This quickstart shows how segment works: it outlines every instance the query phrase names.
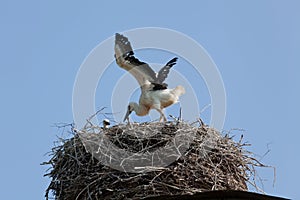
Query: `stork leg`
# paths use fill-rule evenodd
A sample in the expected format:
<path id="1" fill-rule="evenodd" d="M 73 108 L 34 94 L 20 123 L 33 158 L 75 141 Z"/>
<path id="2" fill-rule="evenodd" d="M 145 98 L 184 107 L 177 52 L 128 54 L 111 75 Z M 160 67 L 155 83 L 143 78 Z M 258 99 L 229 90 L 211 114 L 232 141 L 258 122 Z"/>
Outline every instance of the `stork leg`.
<path id="1" fill-rule="evenodd" d="M 163 112 L 162 111 L 161 115 L 160 119 L 161 117 L 160 121 L 163 122 L 167 122 L 167 120 Z"/>
<path id="2" fill-rule="evenodd" d="M 155 108 L 155 110 L 156 110 L 160 113 L 160 117 L 159 121 L 162 122 L 166 122 L 167 120 L 165 116 L 165 115 L 161 109 Z"/>

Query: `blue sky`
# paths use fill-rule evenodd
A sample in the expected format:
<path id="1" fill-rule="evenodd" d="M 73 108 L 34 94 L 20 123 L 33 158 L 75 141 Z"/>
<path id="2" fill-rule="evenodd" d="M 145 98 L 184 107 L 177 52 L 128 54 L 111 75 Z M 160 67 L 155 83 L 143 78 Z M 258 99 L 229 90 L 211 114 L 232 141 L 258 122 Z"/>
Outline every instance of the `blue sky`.
<path id="1" fill-rule="evenodd" d="M 164 1 L 151 1 L 147 2 L 131 1 L 126 3 L 91 1 L 87 2 L 61 1 L 14 1 L 2 0 L 0 4 L 0 20 L 1 24 L 0 41 L 1 65 L 0 82 L 1 99 L 0 110 L 2 144 L 0 148 L 2 164 L 0 175 L 2 179 L 0 195 L 3 199 L 41 199 L 50 180 L 43 177 L 46 169 L 38 164 L 49 159 L 44 154 L 50 150 L 56 137 L 61 132 L 51 126 L 57 122 L 72 122 L 72 93 L 77 71 L 85 58 L 94 47 L 115 33 L 137 28 L 153 26 L 173 29 L 188 35 L 204 47 L 217 65 L 223 79 L 227 96 L 227 113 L 224 129 L 239 128 L 245 129 L 244 138 L 252 144 L 250 150 L 261 156 L 270 148 L 271 152 L 262 158 L 262 162 L 276 167 L 276 182 L 273 188 L 273 171 L 269 169 L 260 170 L 259 174 L 264 181 L 264 189 L 268 194 L 300 199 L 300 195 L 298 191 L 299 179 L 298 167 L 300 163 L 298 152 L 299 131 L 298 124 L 300 108 L 299 75 L 300 58 L 299 60 L 300 45 L 299 2 L 290 0 L 285 1 L 273 0 L 261 1 L 257 0 L 245 1 L 232 0 L 216 1 L 194 1 L 184 2 Z M 153 61 L 165 63 L 170 55 Z M 117 69 L 113 72 L 121 76 L 124 72 L 113 65 Z M 148 53 L 144 51 L 143 58 L 153 59 Z M 175 69 L 180 71 L 179 64 Z"/>

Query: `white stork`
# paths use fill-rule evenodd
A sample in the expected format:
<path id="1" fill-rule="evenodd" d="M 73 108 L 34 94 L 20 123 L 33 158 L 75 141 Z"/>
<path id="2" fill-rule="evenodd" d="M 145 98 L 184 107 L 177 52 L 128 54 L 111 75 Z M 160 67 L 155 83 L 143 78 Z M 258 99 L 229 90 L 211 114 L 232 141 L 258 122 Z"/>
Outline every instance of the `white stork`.
<path id="1" fill-rule="evenodd" d="M 139 84 L 141 89 L 141 95 L 139 100 L 139 104 L 132 102 L 129 103 L 126 115 L 125 114 L 124 122 L 127 118 L 129 124 L 129 116 L 134 110 L 137 116 L 144 116 L 148 114 L 151 108 L 157 110 L 160 114 L 160 122 L 164 121 L 165 122 L 167 121 L 166 117 L 163 112 L 163 109 L 173 104 L 178 102 L 178 97 L 185 93 L 184 87 L 178 86 L 173 89 L 168 89 L 166 84 L 164 82 L 168 75 L 169 71 L 172 66 L 176 64 L 177 59 L 176 57 L 171 60 L 156 74 L 147 63 L 141 61 L 134 57 L 134 53 L 128 38 L 127 38 L 120 34 L 116 33 L 115 38 L 115 56 L 117 64 L 122 68 L 128 71 L 135 77 Z"/>
<path id="2" fill-rule="evenodd" d="M 105 129 L 109 128 L 110 122 L 108 119 L 104 119 L 102 123 L 103 123 L 103 129 Z"/>

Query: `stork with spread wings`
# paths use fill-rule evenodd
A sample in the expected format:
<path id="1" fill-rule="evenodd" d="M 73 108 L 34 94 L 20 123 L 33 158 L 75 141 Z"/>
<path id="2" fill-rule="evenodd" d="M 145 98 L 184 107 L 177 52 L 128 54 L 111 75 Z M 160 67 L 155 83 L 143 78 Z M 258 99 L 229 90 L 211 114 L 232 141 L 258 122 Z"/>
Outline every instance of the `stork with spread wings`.
<path id="1" fill-rule="evenodd" d="M 116 33 L 115 40 L 115 56 L 117 64 L 122 68 L 126 70 L 133 75 L 138 82 L 141 88 L 141 95 L 139 100 L 139 104 L 134 102 L 130 102 L 128 106 L 124 121 L 127 119 L 129 123 L 129 116 L 134 110 L 137 116 L 144 116 L 148 114 L 151 108 L 157 110 L 160 114 L 160 121 L 167 121 L 166 117 L 163 111 L 163 109 L 173 104 L 178 102 L 179 96 L 185 93 L 185 89 L 181 86 L 177 86 L 176 88 L 172 89 L 167 88 L 168 85 L 164 82 L 167 77 L 170 70 L 176 63 L 177 59 L 176 57 L 171 60 L 157 73 L 154 72 L 150 66 L 146 63 L 141 61 L 134 57 L 134 53 L 128 38 L 127 38 L 120 34 Z"/>

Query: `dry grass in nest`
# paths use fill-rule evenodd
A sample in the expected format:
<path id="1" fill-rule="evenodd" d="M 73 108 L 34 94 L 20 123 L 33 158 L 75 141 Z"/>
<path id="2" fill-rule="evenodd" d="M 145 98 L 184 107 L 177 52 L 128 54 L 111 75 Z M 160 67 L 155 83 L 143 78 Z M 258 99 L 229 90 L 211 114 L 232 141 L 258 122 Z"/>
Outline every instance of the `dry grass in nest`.
<path id="1" fill-rule="evenodd" d="M 200 126 L 179 121 L 164 123 L 148 123 L 125 125 L 120 124 L 104 130 L 98 126 L 89 124 L 82 130 L 74 130 L 74 137 L 62 140 L 50 153 L 52 159 L 42 164 L 51 165 L 49 174 L 44 174 L 52 179 L 46 193 L 47 200 L 51 196 L 49 192 L 53 193 L 55 199 L 61 200 L 66 199 L 137 199 L 165 195 L 173 195 L 194 194 L 199 192 L 215 190 L 237 190 L 248 191 L 247 183 L 254 184 L 250 182 L 251 176 L 255 175 L 255 166 L 263 166 L 244 147 L 249 145 L 241 141 L 236 142 L 227 136 L 223 136 L 217 131 L 206 126 L 199 120 Z"/>

